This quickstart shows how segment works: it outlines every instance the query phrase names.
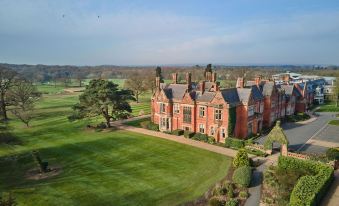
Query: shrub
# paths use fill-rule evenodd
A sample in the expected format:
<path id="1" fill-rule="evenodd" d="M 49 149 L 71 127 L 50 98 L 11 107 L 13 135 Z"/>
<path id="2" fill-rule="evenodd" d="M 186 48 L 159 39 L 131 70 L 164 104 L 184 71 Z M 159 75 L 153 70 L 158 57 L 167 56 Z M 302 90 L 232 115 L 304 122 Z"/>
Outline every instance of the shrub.
<path id="1" fill-rule="evenodd" d="M 237 167 L 246 166 L 250 166 L 250 163 L 247 152 L 243 149 L 242 149 L 238 151 L 236 156 L 233 161 L 233 166 L 237 168 Z"/>
<path id="2" fill-rule="evenodd" d="M 250 154 L 256 155 L 257 156 L 266 157 L 268 154 L 262 151 L 255 149 L 254 149 L 250 148 L 252 149 L 246 148 L 246 152 Z"/>
<path id="3" fill-rule="evenodd" d="M 237 206 L 238 204 L 238 200 L 236 199 L 231 199 L 227 201 L 225 205 L 226 206 Z"/>
<path id="4" fill-rule="evenodd" d="M 192 139 L 205 142 L 208 142 L 208 136 L 205 134 L 199 133 L 197 133 L 193 135 Z"/>
<path id="5" fill-rule="evenodd" d="M 214 144 L 216 142 L 214 137 L 209 136 L 208 139 L 208 143 L 210 144 Z"/>
<path id="6" fill-rule="evenodd" d="M 325 164 L 308 160 L 301 160 L 289 157 L 279 156 L 278 167 L 289 169 L 293 169 L 297 170 L 301 168 L 314 174 L 313 176 L 309 175 L 304 176 L 299 179 L 292 191 L 290 198 L 290 206 L 304 206 L 315 205 L 319 203 L 321 199 L 327 191 L 330 184 L 333 179 L 333 168 Z"/>
<path id="7" fill-rule="evenodd" d="M 140 125 L 142 128 L 151 130 L 155 131 L 159 131 L 159 127 L 158 125 L 153 123 L 150 121 L 144 121 L 140 123 Z"/>
<path id="8" fill-rule="evenodd" d="M 187 138 L 192 138 L 193 137 L 195 133 L 187 130 L 185 130 L 184 133 L 184 137 Z"/>
<path id="9" fill-rule="evenodd" d="M 106 123 L 102 122 L 96 125 L 97 130 L 98 129 L 106 129 L 107 127 Z"/>
<path id="10" fill-rule="evenodd" d="M 326 151 L 326 155 L 329 160 L 339 160 L 339 149 L 337 148 L 330 148 Z"/>
<path id="11" fill-rule="evenodd" d="M 249 195 L 247 191 L 240 191 L 239 193 L 239 197 L 242 199 L 247 199 Z"/>
<path id="12" fill-rule="evenodd" d="M 220 200 L 220 199 L 216 197 L 212 197 L 209 201 L 209 205 L 212 206 L 224 206 L 225 205 L 225 201 L 224 200 Z"/>
<path id="13" fill-rule="evenodd" d="M 248 166 L 243 166 L 238 168 L 234 171 L 232 179 L 233 179 L 233 182 L 242 186 L 247 187 L 250 185 L 252 172 L 251 168 Z"/>
<path id="14" fill-rule="evenodd" d="M 177 130 L 172 131 L 172 134 L 175 135 L 180 136 L 184 134 L 184 130 L 177 129 Z"/>
<path id="15" fill-rule="evenodd" d="M 233 148 L 238 149 L 243 148 L 245 145 L 244 140 L 237 139 L 233 138 L 226 138 L 225 141 L 225 147 L 229 148 Z"/>
<path id="16" fill-rule="evenodd" d="M 226 189 L 227 191 L 227 197 L 229 198 L 233 198 L 234 196 L 234 188 L 232 182 L 231 185 L 230 183 Z"/>

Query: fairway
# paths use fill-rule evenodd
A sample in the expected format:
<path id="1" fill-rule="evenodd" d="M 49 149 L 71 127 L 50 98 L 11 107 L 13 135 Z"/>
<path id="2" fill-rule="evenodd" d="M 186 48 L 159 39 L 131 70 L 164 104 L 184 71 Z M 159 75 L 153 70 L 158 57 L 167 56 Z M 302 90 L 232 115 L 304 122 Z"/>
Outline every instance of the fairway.
<path id="1" fill-rule="evenodd" d="M 0 191 L 12 191 L 20 205 L 140 205 L 176 205 L 195 199 L 203 194 L 219 180 L 226 176 L 230 163 L 230 158 L 214 153 L 154 137 L 123 131 L 106 131 L 98 132 L 91 130 L 86 130 L 85 126 L 89 121 L 70 122 L 65 118 L 71 111 L 70 106 L 78 100 L 76 95 L 53 94 L 45 95 L 37 107 L 37 116 L 33 122 L 31 128 L 25 128 L 22 123 L 13 120 L 10 126 L 21 143 L 20 145 L 0 146 Z M 29 152 L 34 149 L 39 149 L 43 159 L 48 160 L 50 165 L 62 167 L 62 172 L 57 176 L 42 180 L 26 180 L 25 175 L 28 170 L 35 167 Z M 12 154 L 17 154 L 16 159 L 6 157 Z"/>

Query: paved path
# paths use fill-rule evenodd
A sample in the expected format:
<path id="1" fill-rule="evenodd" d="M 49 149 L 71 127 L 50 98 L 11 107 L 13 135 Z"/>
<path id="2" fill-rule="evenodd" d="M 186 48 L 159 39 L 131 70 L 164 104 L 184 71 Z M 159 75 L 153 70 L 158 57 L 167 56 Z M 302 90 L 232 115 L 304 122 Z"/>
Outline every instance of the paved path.
<path id="1" fill-rule="evenodd" d="M 177 142 L 188 145 L 207 150 L 217 153 L 232 157 L 236 157 L 237 150 L 226 148 L 219 146 L 213 145 L 206 143 L 186 138 L 182 136 L 178 136 L 167 134 L 161 132 L 153 131 L 141 128 L 138 128 L 122 124 L 122 123 L 135 120 L 140 119 L 147 117 L 148 116 L 142 116 L 144 117 L 133 118 L 126 120 L 124 120 L 112 122 L 112 126 L 114 126 L 120 129 L 143 134 L 152 136 Z M 248 155 L 251 157 L 254 155 Z"/>
<path id="2" fill-rule="evenodd" d="M 336 170 L 334 174 L 335 179 L 326 195 L 323 199 L 321 206 L 338 206 L 339 204 L 339 170 Z"/>

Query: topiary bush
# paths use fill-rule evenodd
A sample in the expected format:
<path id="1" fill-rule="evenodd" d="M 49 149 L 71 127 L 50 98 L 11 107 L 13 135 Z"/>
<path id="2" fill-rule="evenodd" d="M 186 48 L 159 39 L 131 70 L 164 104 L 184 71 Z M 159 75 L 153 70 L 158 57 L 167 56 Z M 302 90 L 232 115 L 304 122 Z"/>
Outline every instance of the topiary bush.
<path id="1" fill-rule="evenodd" d="M 229 198 L 233 198 L 234 196 L 234 187 L 232 183 L 228 184 L 228 186 L 226 187 L 227 193 L 227 197 Z"/>
<path id="2" fill-rule="evenodd" d="M 151 130 L 155 131 L 159 131 L 159 125 L 155 124 L 150 121 L 144 121 L 140 123 L 140 125 L 142 128 Z"/>
<path id="3" fill-rule="evenodd" d="M 236 199 L 231 199 L 227 201 L 225 205 L 226 206 L 237 206 L 238 204 L 238 200 Z"/>
<path id="4" fill-rule="evenodd" d="M 252 169 L 248 166 L 243 166 L 238 168 L 234 171 L 233 176 L 232 178 L 234 183 L 238 184 L 244 187 L 248 187 L 250 185 L 252 173 Z"/>
<path id="5" fill-rule="evenodd" d="M 233 161 L 233 165 L 235 168 L 243 166 L 250 166 L 250 162 L 247 152 L 243 149 L 242 149 L 238 151 L 236 156 Z"/>
<path id="6" fill-rule="evenodd" d="M 246 199 L 250 196 L 249 195 L 247 191 L 240 191 L 239 193 L 239 197 L 242 199 Z"/>
<path id="7" fill-rule="evenodd" d="M 220 199 L 216 197 L 212 197 L 209 201 L 209 206 L 224 206 L 225 205 L 225 201 Z"/>
<path id="8" fill-rule="evenodd" d="M 184 130 L 176 129 L 178 130 L 173 130 L 172 133 L 174 135 L 180 136 L 184 134 Z"/>
<path id="9" fill-rule="evenodd" d="M 226 138 L 225 141 L 225 147 L 229 148 L 233 148 L 238 149 L 242 148 L 246 145 L 245 144 L 244 140 L 232 138 L 228 137 L 230 138 Z"/>
<path id="10" fill-rule="evenodd" d="M 192 138 L 193 137 L 195 133 L 187 130 L 185 130 L 184 133 L 184 137 L 187 138 Z"/>

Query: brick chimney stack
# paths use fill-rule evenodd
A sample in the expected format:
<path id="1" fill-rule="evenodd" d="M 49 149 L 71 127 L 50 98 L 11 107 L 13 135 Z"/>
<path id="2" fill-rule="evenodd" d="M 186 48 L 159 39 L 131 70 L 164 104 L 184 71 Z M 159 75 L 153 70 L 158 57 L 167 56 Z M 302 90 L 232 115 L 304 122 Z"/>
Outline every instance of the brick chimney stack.
<path id="1" fill-rule="evenodd" d="M 177 84 L 178 82 L 177 83 L 178 78 L 178 74 L 177 73 L 173 73 L 172 76 L 173 84 Z"/>
<path id="2" fill-rule="evenodd" d="M 201 81 L 199 85 L 201 93 L 203 94 L 205 90 L 205 81 Z"/>
<path id="3" fill-rule="evenodd" d="M 236 84 L 236 87 L 239 88 L 243 88 L 244 86 L 244 78 L 242 77 L 238 77 Z"/>
<path id="4" fill-rule="evenodd" d="M 186 82 L 190 87 L 192 82 L 191 79 L 191 73 L 187 72 L 189 73 L 186 73 Z"/>
<path id="5" fill-rule="evenodd" d="M 206 76 L 205 79 L 206 81 L 211 82 L 212 80 L 212 73 L 210 72 L 206 72 Z"/>
<path id="6" fill-rule="evenodd" d="M 160 89 L 160 77 L 156 77 L 156 87 L 159 91 Z"/>
<path id="7" fill-rule="evenodd" d="M 216 72 L 213 72 L 212 75 L 212 79 L 211 77 L 212 82 L 216 82 L 217 78 L 217 76 Z"/>
<path id="8" fill-rule="evenodd" d="M 254 80 L 256 85 L 259 86 L 261 82 L 261 76 L 259 75 L 255 77 Z"/>

